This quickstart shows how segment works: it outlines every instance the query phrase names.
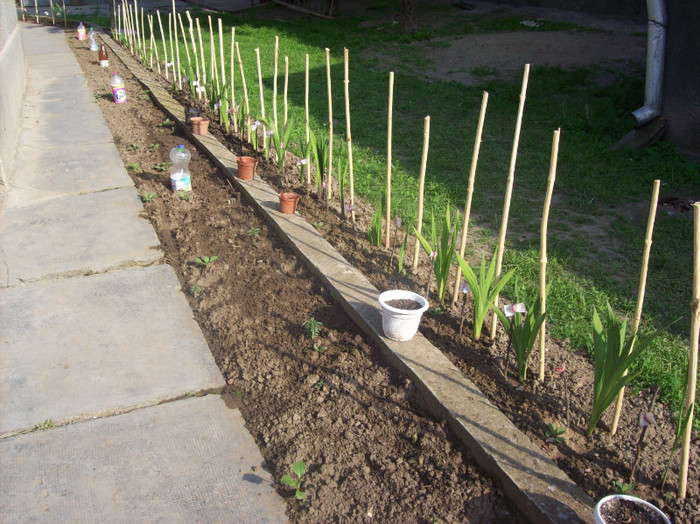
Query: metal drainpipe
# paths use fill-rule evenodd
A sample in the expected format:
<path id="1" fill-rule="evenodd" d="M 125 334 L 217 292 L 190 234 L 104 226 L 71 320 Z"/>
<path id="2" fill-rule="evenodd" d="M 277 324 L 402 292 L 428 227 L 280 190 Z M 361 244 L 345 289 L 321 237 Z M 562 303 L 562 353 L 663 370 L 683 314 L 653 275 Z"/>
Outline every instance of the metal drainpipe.
<path id="1" fill-rule="evenodd" d="M 640 126 L 661 115 L 662 92 L 666 34 L 667 17 L 665 4 L 665 0 L 647 0 L 648 22 L 647 54 L 646 67 L 645 100 L 645 105 L 632 113 Z"/>

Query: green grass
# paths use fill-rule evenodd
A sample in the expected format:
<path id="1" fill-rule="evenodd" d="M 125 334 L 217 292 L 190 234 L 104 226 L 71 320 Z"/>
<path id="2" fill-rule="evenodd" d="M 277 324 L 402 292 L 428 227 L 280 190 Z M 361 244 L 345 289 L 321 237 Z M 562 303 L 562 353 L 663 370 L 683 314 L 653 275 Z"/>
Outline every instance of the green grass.
<path id="1" fill-rule="evenodd" d="M 386 168 L 387 93 L 389 71 L 395 71 L 392 216 L 401 216 L 406 228 L 414 225 L 424 117 L 431 115 L 431 133 L 426 185 L 426 216 L 443 214 L 446 204 L 462 209 L 483 89 L 490 93 L 473 202 L 469 252 L 478 258 L 484 249 L 492 251 L 500 223 L 521 82 L 520 78 L 502 79 L 484 67 L 473 72 L 483 83 L 474 87 L 440 80 L 431 75 L 431 63 L 424 50 L 449 44 L 449 37 L 472 32 L 523 31 L 583 31 L 588 29 L 568 24 L 545 22 L 533 29 L 506 14 L 484 17 L 455 17 L 440 26 L 439 41 L 428 27 L 419 27 L 419 34 L 407 39 L 389 16 L 396 13 L 395 2 L 375 2 L 374 18 L 340 17 L 332 21 L 303 17 L 270 16 L 279 8 L 264 6 L 241 15 L 223 14 L 225 52 L 230 49 L 230 27 L 234 25 L 243 60 L 252 116 L 261 115 L 254 48 L 260 49 L 266 114 L 271 119 L 274 36 L 279 35 L 280 53 L 278 112 L 281 118 L 284 56 L 290 57 L 289 88 L 290 115 L 299 125 L 289 150 L 299 154 L 304 122 L 304 54 L 310 54 L 310 122 L 317 136 L 327 131 L 328 117 L 324 47 L 330 48 L 334 119 L 334 157 L 346 156 L 343 86 L 343 46 L 350 50 L 350 93 L 356 193 L 376 205 L 383 191 Z M 643 72 L 641 67 L 627 75 L 597 67 L 564 70 L 554 67 L 532 67 L 521 134 L 505 260 L 506 268 L 514 268 L 527 293 L 534 293 L 539 269 L 539 228 L 550 157 L 552 132 L 562 128 L 555 197 L 550 216 L 548 325 L 555 337 L 569 341 L 573 349 L 589 349 L 594 306 L 601 312 L 607 299 L 623 315 L 634 311 L 648 205 L 654 179 L 662 178 L 662 194 L 698 195 L 698 166 L 686 162 L 669 144 L 659 143 L 644 151 L 613 151 L 610 146 L 634 127 L 631 111 L 643 104 Z M 680 399 L 689 332 L 689 307 L 692 282 L 692 221 L 686 217 L 671 217 L 659 211 L 652 249 L 642 330 L 665 329 L 640 365 L 642 374 L 636 385 L 661 384 L 664 399 L 673 403 Z M 193 11 L 201 20 L 207 58 L 209 37 L 206 15 Z M 236 62 L 236 103 L 242 104 L 241 80 Z M 603 86 L 598 81 L 604 74 L 608 80 Z M 183 46 L 180 61 L 186 61 Z"/>

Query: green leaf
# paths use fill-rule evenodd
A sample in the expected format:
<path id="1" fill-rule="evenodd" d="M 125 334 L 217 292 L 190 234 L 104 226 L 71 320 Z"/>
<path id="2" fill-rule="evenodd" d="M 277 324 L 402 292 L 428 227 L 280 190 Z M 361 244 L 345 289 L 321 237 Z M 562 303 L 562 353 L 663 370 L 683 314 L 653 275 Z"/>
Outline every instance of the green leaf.
<path id="1" fill-rule="evenodd" d="M 293 464 L 292 468 L 295 474 L 300 478 L 305 474 L 306 470 L 306 465 L 304 461 L 298 461 Z"/>
<path id="2" fill-rule="evenodd" d="M 298 481 L 294 480 L 290 475 L 284 474 L 280 479 L 282 483 L 290 487 L 296 487 Z"/>

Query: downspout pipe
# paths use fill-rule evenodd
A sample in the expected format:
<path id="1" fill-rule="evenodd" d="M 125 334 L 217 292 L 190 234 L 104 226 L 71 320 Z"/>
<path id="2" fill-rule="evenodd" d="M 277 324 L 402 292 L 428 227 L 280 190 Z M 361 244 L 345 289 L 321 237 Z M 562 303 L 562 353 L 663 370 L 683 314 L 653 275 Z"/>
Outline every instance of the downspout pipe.
<path id="1" fill-rule="evenodd" d="M 665 0 L 647 0 L 648 21 L 647 51 L 645 93 L 645 105 L 632 113 L 640 126 L 661 115 L 663 77 L 667 19 Z"/>

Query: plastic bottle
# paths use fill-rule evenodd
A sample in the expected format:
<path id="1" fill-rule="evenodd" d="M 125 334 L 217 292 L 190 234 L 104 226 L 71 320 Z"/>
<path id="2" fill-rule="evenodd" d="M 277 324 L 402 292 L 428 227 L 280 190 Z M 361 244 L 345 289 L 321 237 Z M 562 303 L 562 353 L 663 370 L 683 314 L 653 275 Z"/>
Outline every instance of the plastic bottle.
<path id="1" fill-rule="evenodd" d="M 99 47 L 97 42 L 96 35 L 92 27 L 91 27 L 87 34 L 89 49 L 92 51 L 98 51 Z"/>
<path id="2" fill-rule="evenodd" d="M 120 104 L 126 102 L 126 93 L 123 79 L 115 71 L 111 78 L 110 83 L 112 90 L 113 98 L 115 103 Z"/>
<path id="3" fill-rule="evenodd" d="M 79 22 L 79 24 L 77 28 L 77 36 L 78 40 L 82 41 L 86 39 L 86 33 L 85 26 L 81 23 L 83 22 Z"/>
<path id="4" fill-rule="evenodd" d="M 100 44 L 99 55 L 99 64 L 101 67 L 105 67 L 105 68 L 109 66 L 109 62 L 108 55 L 104 43 Z"/>
<path id="5" fill-rule="evenodd" d="M 179 145 L 170 151 L 170 158 L 172 162 L 172 167 L 170 177 L 172 190 L 176 192 L 179 191 L 192 191 L 191 180 L 191 174 L 188 167 L 189 162 L 191 158 L 191 152 L 182 145 Z"/>

